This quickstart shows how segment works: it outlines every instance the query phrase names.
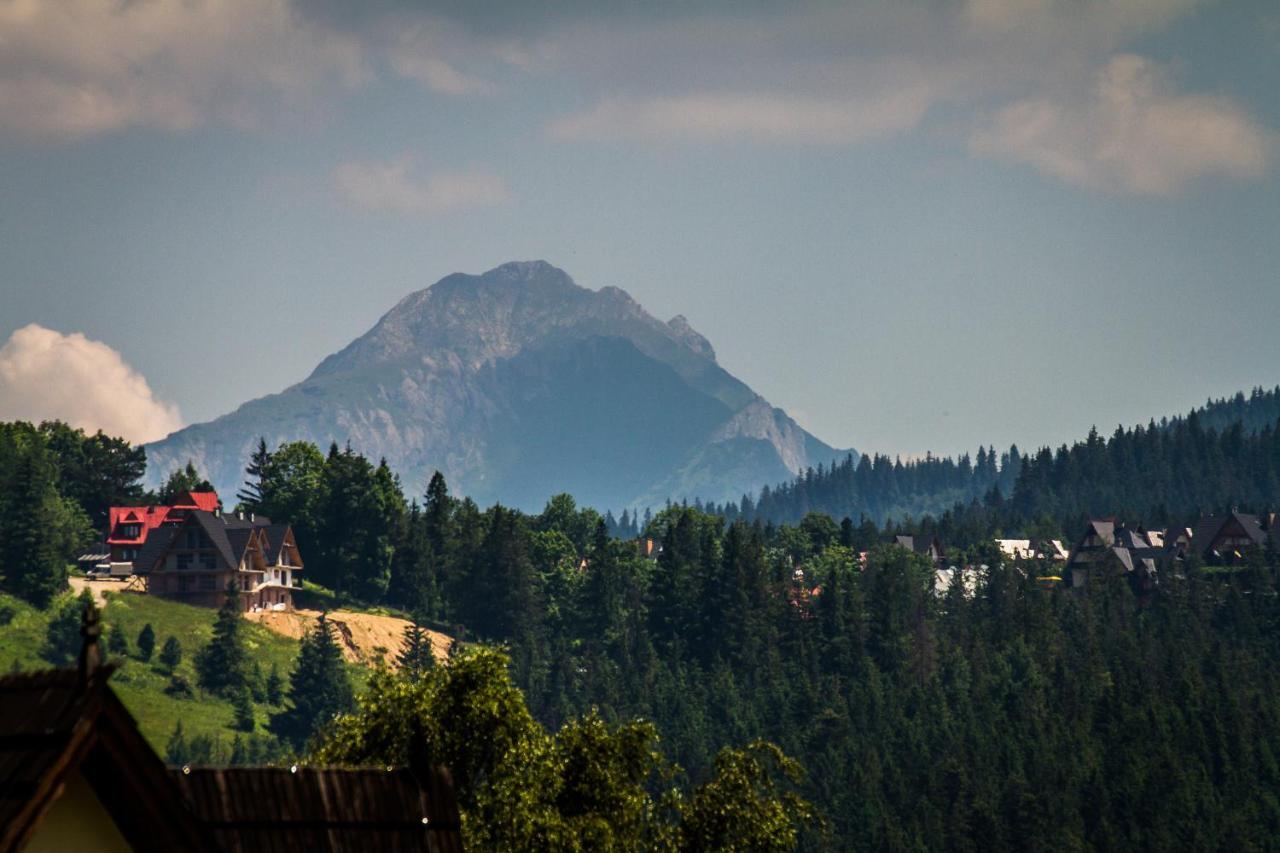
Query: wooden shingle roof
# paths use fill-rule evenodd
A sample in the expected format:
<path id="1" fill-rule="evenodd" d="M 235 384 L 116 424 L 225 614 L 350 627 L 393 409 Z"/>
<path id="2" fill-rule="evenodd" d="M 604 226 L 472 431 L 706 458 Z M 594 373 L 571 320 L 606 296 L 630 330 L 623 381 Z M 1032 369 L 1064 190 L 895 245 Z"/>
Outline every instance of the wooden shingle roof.
<path id="1" fill-rule="evenodd" d="M 200 823 L 219 849 L 244 853 L 322 849 L 364 851 L 430 851 L 434 853 L 459 853 L 462 849 L 459 816 L 448 771 L 438 767 L 421 779 L 408 769 L 334 769 L 305 767 L 265 768 L 185 768 L 173 771 L 173 777 Z"/>

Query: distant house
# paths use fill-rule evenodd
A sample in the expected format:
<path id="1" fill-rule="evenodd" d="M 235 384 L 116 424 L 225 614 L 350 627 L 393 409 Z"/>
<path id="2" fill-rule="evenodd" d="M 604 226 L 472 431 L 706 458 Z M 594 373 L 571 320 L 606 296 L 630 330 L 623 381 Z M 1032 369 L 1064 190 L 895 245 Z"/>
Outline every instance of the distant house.
<path id="1" fill-rule="evenodd" d="M 1259 516 L 1233 511 L 1224 515 L 1203 517 L 1193 528 L 1187 552 L 1193 552 L 1205 562 L 1211 564 L 1232 564 L 1242 560 L 1247 549 L 1256 547 L 1261 548 L 1266 546 L 1267 534 L 1263 527 L 1263 521 Z"/>
<path id="2" fill-rule="evenodd" d="M 893 544 L 926 557 L 936 565 L 941 565 L 945 555 L 941 544 L 937 537 L 905 535 L 896 535 L 893 540 Z"/>
<path id="3" fill-rule="evenodd" d="M 274 524 L 267 518 L 195 510 L 187 511 L 179 524 L 166 524 L 153 530 L 134 561 L 134 573 L 142 579 L 148 593 L 204 606 L 220 606 L 226 599 L 228 585 L 234 581 L 241 592 L 241 605 L 246 611 L 270 609 L 291 610 L 295 574 L 304 568 L 291 527 L 286 524 Z"/>
<path id="4" fill-rule="evenodd" d="M 1117 566 L 1138 590 L 1149 590 L 1156 583 L 1158 567 L 1165 555 L 1162 535 L 1156 537 L 1157 545 L 1149 534 L 1140 527 L 1131 528 L 1117 522 L 1116 518 L 1092 519 L 1081 538 L 1072 549 L 1067 559 L 1065 570 L 1073 588 L 1086 588 L 1094 572 Z"/>
<path id="5" fill-rule="evenodd" d="M 52 853 L 87 850 L 190 851 L 421 851 L 461 853 L 460 817 L 449 771 L 421 759 L 408 768 L 348 769 L 290 767 L 286 768 L 167 769 L 140 733 L 134 720 L 107 683 L 113 667 L 102 664 L 97 640 L 101 630 L 95 607 L 88 610 L 82 625 L 83 645 L 78 668 L 0 676 L 0 853 L 21 850 Z"/>
<path id="6" fill-rule="evenodd" d="M 1002 539 L 996 538 L 994 542 L 1004 555 L 1011 559 L 1034 560 L 1045 560 L 1065 562 L 1070 554 L 1061 541 L 1052 539 Z"/>

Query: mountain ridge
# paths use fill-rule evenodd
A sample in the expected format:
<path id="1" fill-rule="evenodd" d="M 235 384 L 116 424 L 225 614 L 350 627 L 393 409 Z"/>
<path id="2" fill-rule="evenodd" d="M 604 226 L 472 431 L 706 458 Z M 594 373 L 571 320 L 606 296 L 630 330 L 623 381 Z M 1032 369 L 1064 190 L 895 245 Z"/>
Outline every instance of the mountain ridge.
<path id="1" fill-rule="evenodd" d="M 714 347 L 680 314 L 663 323 L 618 287 L 587 289 L 546 261 L 509 262 L 479 275 L 454 273 L 401 299 L 362 335 L 325 359 L 301 382 L 147 446 L 153 482 L 190 459 L 223 491 L 239 484 L 250 449 L 261 435 L 271 445 L 304 438 L 325 447 L 333 440 L 373 457 L 385 457 L 415 493 L 438 468 L 461 493 L 532 509 L 555 492 L 568 491 L 601 508 L 660 505 L 665 499 L 734 497 L 840 455 L 716 363 Z M 617 485 L 594 472 L 609 472 Z"/>

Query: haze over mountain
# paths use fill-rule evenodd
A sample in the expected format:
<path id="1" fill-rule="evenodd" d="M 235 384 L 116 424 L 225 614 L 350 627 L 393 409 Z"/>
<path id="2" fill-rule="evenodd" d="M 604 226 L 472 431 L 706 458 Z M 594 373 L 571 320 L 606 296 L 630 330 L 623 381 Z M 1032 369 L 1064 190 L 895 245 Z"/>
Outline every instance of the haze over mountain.
<path id="1" fill-rule="evenodd" d="M 245 463 L 260 435 L 272 446 L 291 440 L 346 444 L 373 458 L 385 457 L 411 494 L 421 492 L 433 470 L 441 469 L 454 489 L 478 500 L 536 509 L 552 494 L 566 490 L 588 505 L 613 509 L 659 505 L 668 498 L 734 499 L 840 455 L 717 364 L 712 346 L 679 315 L 663 324 L 617 287 L 592 290 L 578 286 L 565 272 L 543 261 L 507 263 L 481 275 L 454 274 L 404 298 L 368 332 L 322 362 L 307 379 L 277 394 L 254 400 L 211 422 L 191 426 L 148 446 L 148 475 L 153 484 L 190 459 L 227 496 L 243 481 Z"/>

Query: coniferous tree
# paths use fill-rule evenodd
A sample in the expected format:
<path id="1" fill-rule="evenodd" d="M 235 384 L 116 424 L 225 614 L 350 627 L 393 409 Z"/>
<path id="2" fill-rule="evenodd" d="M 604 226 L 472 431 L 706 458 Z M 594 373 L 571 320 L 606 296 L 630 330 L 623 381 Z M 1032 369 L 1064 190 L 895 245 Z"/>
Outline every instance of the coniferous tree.
<path id="1" fill-rule="evenodd" d="M 251 695 L 248 687 L 242 685 L 232 693 L 232 704 L 234 716 L 234 726 L 238 731 L 251 732 L 255 729 L 255 721 Z"/>
<path id="2" fill-rule="evenodd" d="M 149 662 L 154 652 L 156 641 L 155 631 L 150 623 L 146 623 L 140 632 L 136 640 L 136 645 L 139 659 L 144 662 Z"/>
<path id="3" fill-rule="evenodd" d="M 106 644 L 108 652 L 114 655 L 124 656 L 128 654 L 128 643 L 127 638 L 121 625 L 117 622 L 112 624 L 107 633 Z"/>
<path id="4" fill-rule="evenodd" d="M 434 659 L 430 637 L 416 618 L 404 629 L 401 652 L 396 659 L 397 666 L 411 677 L 415 679 L 434 666 Z"/>
<path id="5" fill-rule="evenodd" d="M 175 724 L 174 728 L 167 742 L 165 752 L 165 761 L 169 766 L 180 767 L 190 762 L 190 749 L 183 728 L 181 718 Z"/>
<path id="6" fill-rule="evenodd" d="M 300 749 L 319 728 L 338 714 L 350 711 L 354 706 L 353 690 L 341 654 L 327 619 L 322 615 L 313 629 L 303 638 L 296 666 L 292 674 L 285 710 L 271 716 L 270 731 Z"/>
<path id="7" fill-rule="evenodd" d="M 267 703 L 272 705 L 279 706 L 283 700 L 283 685 L 277 664 L 273 662 L 265 684 L 265 698 Z"/>
<path id="8" fill-rule="evenodd" d="M 219 610 L 213 628 L 213 636 L 208 644 L 196 655 L 195 662 L 198 683 L 201 688 L 221 695 L 230 696 L 242 686 L 248 686 L 249 664 L 242 633 L 242 621 L 238 585 L 233 581 L 228 584 L 226 598 Z"/>
<path id="9" fill-rule="evenodd" d="M 170 635 L 163 645 L 158 659 L 160 664 L 168 671 L 172 673 L 180 663 L 182 658 L 182 651 L 180 643 L 175 636 Z"/>

